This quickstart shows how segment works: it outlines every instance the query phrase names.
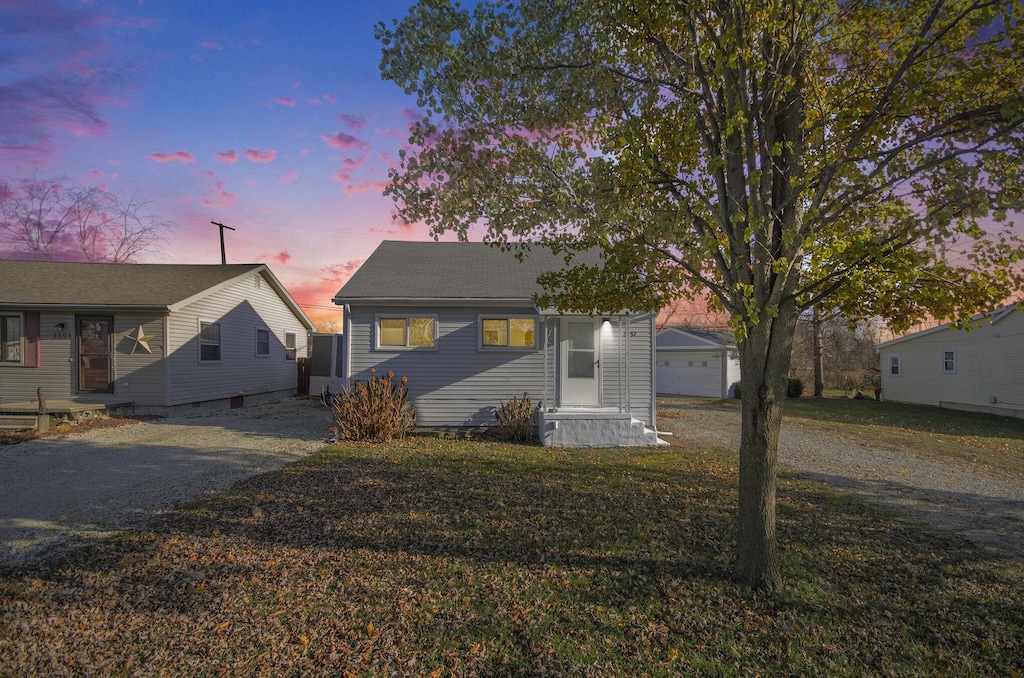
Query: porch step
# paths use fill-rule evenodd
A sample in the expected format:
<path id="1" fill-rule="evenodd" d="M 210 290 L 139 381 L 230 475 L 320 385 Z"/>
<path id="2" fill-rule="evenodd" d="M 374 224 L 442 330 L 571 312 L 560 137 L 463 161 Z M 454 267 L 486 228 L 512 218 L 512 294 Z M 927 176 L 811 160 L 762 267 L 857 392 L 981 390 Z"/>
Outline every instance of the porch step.
<path id="1" fill-rule="evenodd" d="M 543 445 L 559 447 L 638 447 L 655 446 L 667 444 L 658 438 L 656 432 L 647 428 L 643 422 L 625 413 L 611 413 L 604 411 L 584 411 L 541 412 L 539 419 L 540 436 Z"/>
<path id="2" fill-rule="evenodd" d="M 38 421 L 36 415 L 6 414 L 0 414 L 0 430 L 7 431 L 16 431 L 32 429 L 36 429 Z"/>

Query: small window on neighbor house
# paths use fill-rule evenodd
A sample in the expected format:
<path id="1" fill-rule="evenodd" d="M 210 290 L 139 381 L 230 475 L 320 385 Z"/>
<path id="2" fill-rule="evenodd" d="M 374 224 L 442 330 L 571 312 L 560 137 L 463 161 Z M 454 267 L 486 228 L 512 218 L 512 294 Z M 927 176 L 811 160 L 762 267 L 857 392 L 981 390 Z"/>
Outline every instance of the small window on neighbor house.
<path id="1" fill-rule="evenodd" d="M 23 333 L 21 315 L 1 315 L 0 320 L 0 362 L 21 364 L 22 360 L 22 345 Z"/>
<path id="2" fill-rule="evenodd" d="M 268 329 L 260 328 L 256 328 L 256 356 L 270 356 L 270 333 Z"/>
<path id="3" fill-rule="evenodd" d="M 297 354 L 296 334 L 291 332 L 285 332 L 285 360 L 292 361 L 296 360 Z"/>
<path id="4" fill-rule="evenodd" d="M 404 348 L 433 347 L 435 343 L 435 328 L 436 322 L 434 317 L 379 317 L 378 322 L 378 348 Z"/>
<path id="5" fill-rule="evenodd" d="M 900 377 L 902 373 L 901 368 L 901 355 L 890 355 L 888 358 L 888 374 L 892 377 Z"/>
<path id="6" fill-rule="evenodd" d="M 942 373 L 952 374 L 956 374 L 956 354 L 955 350 L 942 350 Z"/>
<path id="7" fill-rule="evenodd" d="M 509 317 L 507 318 L 485 318 L 481 320 L 481 346 L 488 348 L 535 348 L 536 322 L 534 318 L 523 318 Z"/>
<path id="8" fill-rule="evenodd" d="M 221 361 L 221 328 L 219 323 L 200 322 L 200 361 Z"/>

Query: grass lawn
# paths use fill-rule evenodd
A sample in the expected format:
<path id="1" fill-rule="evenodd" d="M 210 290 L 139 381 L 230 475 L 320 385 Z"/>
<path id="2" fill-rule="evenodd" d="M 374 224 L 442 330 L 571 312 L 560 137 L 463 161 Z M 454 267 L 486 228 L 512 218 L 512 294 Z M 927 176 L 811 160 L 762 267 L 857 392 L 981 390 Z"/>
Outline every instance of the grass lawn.
<path id="1" fill-rule="evenodd" d="M 151 528 L 74 550 L 45 569 L 0 572 L 0 675 L 118 674 L 179 675 L 726 675 L 1019 675 L 1024 668 L 1024 576 L 1021 563 L 981 551 L 910 521 L 871 509 L 849 495 L 788 475 L 780 481 L 779 526 L 786 591 L 772 595 L 750 593 L 727 582 L 733 547 L 736 468 L 731 454 L 687 449 L 564 451 L 491 442 L 415 437 L 398 446 L 331 446 L 299 463 L 240 484 L 231 492 L 168 514 Z"/>

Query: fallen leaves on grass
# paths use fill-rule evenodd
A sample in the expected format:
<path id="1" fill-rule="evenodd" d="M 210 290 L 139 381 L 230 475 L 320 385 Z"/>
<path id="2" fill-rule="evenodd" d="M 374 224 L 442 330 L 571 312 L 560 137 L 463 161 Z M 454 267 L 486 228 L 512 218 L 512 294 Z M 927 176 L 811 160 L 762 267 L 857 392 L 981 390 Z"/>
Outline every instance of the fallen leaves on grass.
<path id="1" fill-rule="evenodd" d="M 779 511 L 782 561 L 789 587 L 778 596 L 745 592 L 727 582 L 733 546 L 736 469 L 730 455 L 658 450 L 553 450 L 496 443 L 413 438 L 397 446 L 334 446 L 297 464 L 245 481 L 226 494 L 172 512 L 148 529 L 70 551 L 39 570 L 9 570 L 0 579 L 0 675 L 46 674 L 461 675 L 901 674 L 1011 674 L 1021 666 L 1024 584 L 1011 565 L 804 480 L 782 478 Z"/>

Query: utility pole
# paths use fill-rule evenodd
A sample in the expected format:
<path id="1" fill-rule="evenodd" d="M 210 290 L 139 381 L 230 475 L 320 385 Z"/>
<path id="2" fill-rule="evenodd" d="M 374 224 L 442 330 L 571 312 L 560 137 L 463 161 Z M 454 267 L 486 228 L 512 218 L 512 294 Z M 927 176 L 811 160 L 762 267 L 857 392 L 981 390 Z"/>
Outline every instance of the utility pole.
<path id="1" fill-rule="evenodd" d="M 221 263 L 222 265 L 226 264 L 226 258 L 224 238 L 224 229 L 226 228 L 235 232 L 236 229 L 214 221 L 209 222 L 219 227 L 220 241 Z"/>

